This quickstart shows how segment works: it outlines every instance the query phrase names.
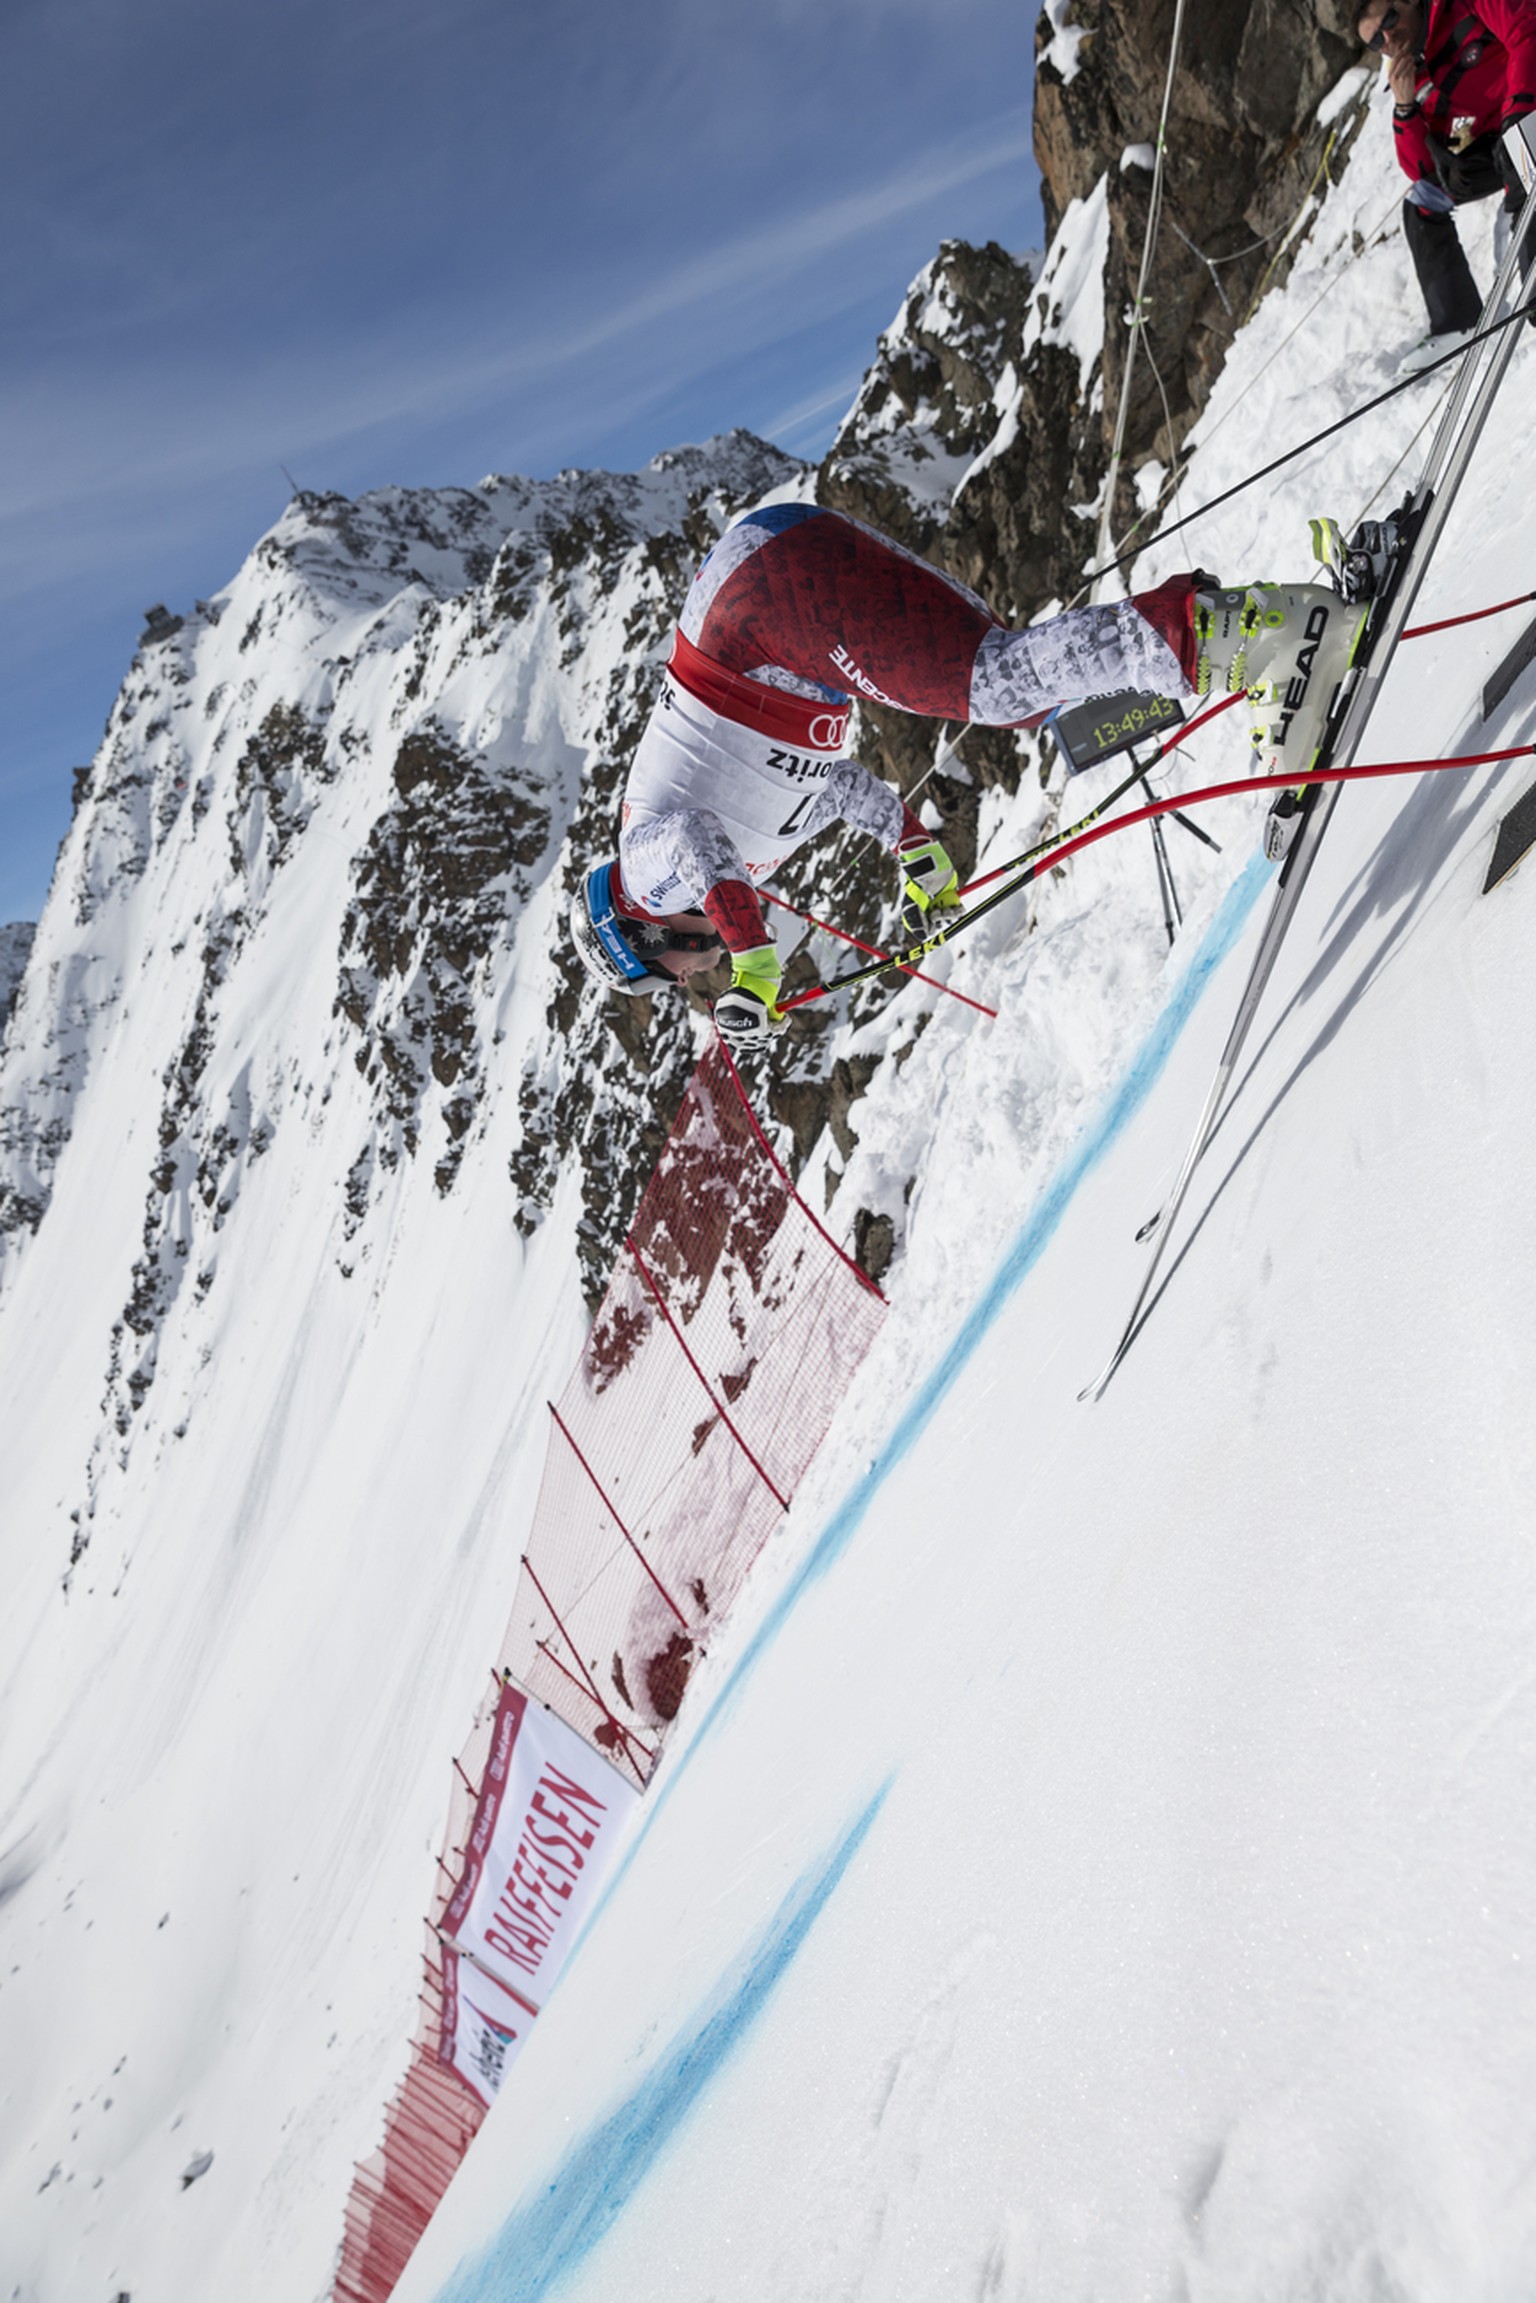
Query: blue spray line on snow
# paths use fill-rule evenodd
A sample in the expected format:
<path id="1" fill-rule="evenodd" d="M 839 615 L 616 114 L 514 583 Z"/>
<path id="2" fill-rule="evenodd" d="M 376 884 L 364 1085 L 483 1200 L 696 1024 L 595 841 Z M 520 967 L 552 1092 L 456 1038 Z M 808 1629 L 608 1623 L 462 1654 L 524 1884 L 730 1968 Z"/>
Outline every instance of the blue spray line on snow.
<path id="1" fill-rule="evenodd" d="M 605 1890 L 604 1901 L 626 1873 L 649 1826 L 666 1803 L 696 1753 L 736 1703 L 761 1656 L 775 1640 L 808 1587 L 830 1569 L 856 1531 L 880 1488 L 909 1453 L 1003 1309 L 1043 1254 L 1082 1183 L 1107 1154 L 1151 1093 L 1209 980 L 1234 945 L 1274 870 L 1258 852 L 1230 888 L 1146 1041 L 1029 1216 L 991 1281 L 935 1368 L 920 1387 L 882 1451 L 844 1499 L 747 1644 L 672 1771 L 643 1810 L 644 1821 Z"/>
<path id="2" fill-rule="evenodd" d="M 433 2303 L 539 2303 L 617 2222 L 661 2146 L 677 2132 L 781 1980 L 874 1821 L 889 1788 L 887 1782 L 820 1866 L 800 1882 L 745 1965 L 742 1979 L 699 2018 L 629 2098 L 568 2151 L 546 2193 L 515 2210 L 490 2246 L 458 2268 Z M 1209 980 L 1234 945 L 1272 872 L 1260 853 L 1233 883 L 1146 1042 L 1027 1220 L 995 1275 L 875 1461 L 844 1500 L 749 1642 L 670 1775 L 641 1810 L 641 1822 L 582 1932 L 580 1950 L 698 1750 L 733 1709 L 760 1658 L 777 1637 L 807 1589 L 831 1567 L 856 1532 L 880 1488 L 912 1449 L 1002 1310 L 1043 1254 L 1083 1180 L 1097 1167 L 1152 1091 Z"/>
<path id="3" fill-rule="evenodd" d="M 568 2149 L 546 2186 L 517 2206 L 487 2247 L 455 2268 L 436 2303 L 538 2303 L 606 2237 L 667 2144 L 695 2110 L 704 2091 L 739 2047 L 790 1967 L 875 1820 L 890 1785 L 872 1798 L 827 1854 L 798 1880 L 759 1941 L 743 1960 L 735 1980 L 724 1984 L 655 2068 L 641 2080 L 624 2102 Z"/>
<path id="4" fill-rule="evenodd" d="M 909 1453 L 978 1346 L 1053 1237 L 1077 1189 L 1108 1152 L 1150 1094 L 1212 975 L 1235 944 L 1273 870 L 1262 854 L 1257 852 L 1228 891 L 1145 1043 L 1024 1224 L 990 1284 L 915 1397 L 883 1450 L 842 1502 L 745 1647 L 672 1770 L 642 1805 L 637 1827 L 584 1926 L 578 1951 L 630 1868 L 653 1825 L 700 1748 L 733 1709 L 759 1659 L 777 1637 L 806 1590 L 827 1571 L 848 1544 L 881 1486 Z"/>

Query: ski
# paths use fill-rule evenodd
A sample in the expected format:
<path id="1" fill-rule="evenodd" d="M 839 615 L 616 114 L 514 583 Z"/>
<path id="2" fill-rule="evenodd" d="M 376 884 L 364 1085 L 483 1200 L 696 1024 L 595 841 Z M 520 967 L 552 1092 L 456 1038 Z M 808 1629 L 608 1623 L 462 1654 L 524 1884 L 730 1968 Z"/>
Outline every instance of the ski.
<path id="1" fill-rule="evenodd" d="M 1519 328 L 1509 327 L 1463 364 L 1430 448 L 1423 475 L 1399 513 L 1387 521 L 1364 523 L 1346 550 L 1330 552 L 1330 565 L 1340 592 L 1370 603 L 1357 654 L 1335 697 L 1314 767 L 1352 764 L 1470 461 L 1517 346 Z M 1121 1335 L 1103 1372 L 1077 1396 L 1082 1402 L 1099 1400 L 1128 1353 L 1151 1306 L 1155 1282 L 1191 1181 L 1217 1127 L 1237 1065 L 1341 791 L 1338 785 L 1305 785 L 1281 795 L 1266 822 L 1265 852 L 1283 857 L 1275 896 L 1217 1070 L 1173 1189 L 1156 1217 L 1137 1236 L 1151 1242 L 1147 1268 Z M 1506 137 L 1528 187 L 1521 215 L 1478 325 L 1483 330 L 1514 309 L 1519 256 L 1536 216 L 1535 141 L 1518 122 Z M 1328 522 L 1331 539 L 1341 542 L 1337 528 Z"/>

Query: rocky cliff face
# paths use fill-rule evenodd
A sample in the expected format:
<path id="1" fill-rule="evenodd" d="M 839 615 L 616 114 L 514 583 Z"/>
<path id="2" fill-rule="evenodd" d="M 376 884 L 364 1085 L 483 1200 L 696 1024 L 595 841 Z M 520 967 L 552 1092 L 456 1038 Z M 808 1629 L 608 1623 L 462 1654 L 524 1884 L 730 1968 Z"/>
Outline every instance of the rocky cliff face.
<path id="1" fill-rule="evenodd" d="M 1051 247 L 1039 282 L 1001 249 L 948 245 L 911 291 L 819 476 L 823 498 L 886 525 L 988 596 L 999 614 L 1019 620 L 1076 591 L 1094 548 L 1093 504 L 1108 464 L 1151 189 L 1149 164 L 1168 67 L 1175 0 L 1049 0 L 1037 27 L 1033 131 Z M 1162 221 L 1149 281 L 1144 359 L 1138 359 L 1115 524 L 1118 535 L 1138 514 L 1132 475 L 1151 458 L 1167 466 L 1204 404 L 1256 293 L 1280 276 L 1323 181 L 1337 170 L 1361 117 L 1358 107 L 1320 123 L 1321 101 L 1361 57 L 1347 0 L 1189 0 L 1170 113 Z"/>
<path id="2" fill-rule="evenodd" d="M 1158 131 L 1175 0 L 1052 0 L 1038 22 L 1035 137 L 1050 244 L 1039 275 L 1000 248 L 947 243 L 914 284 L 818 476 L 821 499 L 876 522 L 972 585 L 1006 619 L 1019 622 L 1077 594 L 1093 557 L 1098 508 L 1111 447 L 1151 187 L 1151 141 Z M 1319 190 L 1336 170 L 1363 114 L 1358 105 L 1322 122 L 1318 106 L 1360 56 L 1347 0 L 1188 0 L 1168 133 L 1163 219 L 1148 283 L 1147 321 L 1134 381 L 1113 529 L 1121 537 L 1143 511 L 1135 475 L 1153 462 L 1167 467 L 1205 403 L 1237 329 L 1260 291 L 1282 275 Z M 910 772 L 913 751 L 901 728 L 871 714 L 893 768 Z M 973 737 L 967 747 L 1000 768 L 1004 753 Z"/>
<path id="3" fill-rule="evenodd" d="M 618 795 L 687 581 L 727 519 L 772 491 L 803 491 L 873 522 L 961 577 L 1012 622 L 1079 591 L 1092 551 L 1150 177 L 1133 153 L 1156 130 L 1174 1 L 1052 0 L 1038 32 L 1037 139 L 1053 241 L 1042 263 L 950 241 L 914 282 L 819 473 L 742 433 L 660 457 L 645 473 L 296 500 L 224 594 L 147 631 L 89 774 L 9 1028 L 0 1080 L 0 1274 L 44 1217 L 82 1084 L 106 1062 L 125 1007 L 153 1005 L 153 1154 L 142 1177 L 142 1226 L 120 1319 L 103 1346 L 109 1426 L 123 1438 L 152 1386 L 164 1324 L 215 1286 L 217 1235 L 280 1128 L 314 1123 L 347 1080 L 345 1157 L 331 1120 L 340 1268 L 368 1259 L 373 1215 L 405 1166 L 451 1194 L 465 1151 L 498 1099 L 516 1100 L 507 1171 L 510 1219 L 531 1237 L 569 1172 L 580 1177 L 579 1267 L 594 1299 L 694 1058 L 709 981 L 685 999 L 603 1000 L 578 973 L 561 920 L 580 873 L 613 845 Z M 1167 203 L 1116 520 L 1122 533 L 1201 407 L 1247 303 L 1286 260 L 1287 232 L 1351 131 L 1351 115 L 1320 127 L 1317 102 L 1356 58 L 1333 0 L 1320 21 L 1293 0 L 1190 0 L 1170 135 Z M 845 1161 L 857 1137 L 856 1105 L 881 1061 L 857 1035 L 893 993 L 872 984 L 844 1011 L 809 1009 L 753 1078 L 798 1160 L 828 1131 Z M 934 773 L 942 730 L 869 705 L 856 721 L 862 755 L 921 801 L 965 869 L 987 793 L 1045 758 L 1026 738 L 973 730 L 960 763 Z M 891 932 L 896 884 L 889 860 L 829 839 L 784 874 L 784 893 L 874 939 Z M 839 1211 L 877 1274 L 896 1242 L 890 1212 Z M 0 1005 L 22 946 L 7 930 Z M 303 1047 L 285 1007 L 315 1009 Z M 818 972 L 808 947 L 791 962 L 792 984 Z M 928 1009 L 908 990 L 914 1036 Z"/>
<path id="4" fill-rule="evenodd" d="M 35 924 L 19 922 L 0 927 L 0 1032 L 4 1028 L 25 968 L 35 934 Z"/>
<path id="5" fill-rule="evenodd" d="M 531 1234 L 574 1166 L 586 1200 L 576 1239 L 585 1286 L 598 1288 L 693 1059 L 690 1009 L 679 1001 L 650 1021 L 576 983 L 562 916 L 578 872 L 611 846 L 622 768 L 649 708 L 680 597 L 696 562 L 735 511 L 801 476 L 794 460 L 740 433 L 664 457 L 639 475 L 570 474 L 546 483 L 492 480 L 477 489 L 299 497 L 223 594 L 145 638 L 87 776 L 8 1027 L 0 1070 L 0 1276 L 12 1269 L 46 1215 L 85 1093 L 116 1108 L 114 1159 L 139 1161 L 140 1225 L 117 1321 L 100 1339 L 104 1416 L 91 1493 L 109 1456 L 125 1457 L 171 1330 L 215 1316 L 220 1245 L 254 1167 L 285 1137 L 310 1189 L 332 1201 L 336 1261 L 346 1275 L 384 1251 L 388 1202 L 410 1169 L 450 1195 L 467 1145 L 510 1100 L 507 1218 Z M 8 961 L 29 938 L 8 934 Z"/>
<path id="6" fill-rule="evenodd" d="M 1164 213 L 1149 285 L 1144 351 L 1134 381 L 1128 434 L 1133 466 L 1151 455 L 1167 465 L 1209 394 L 1237 328 L 1264 286 L 1283 272 L 1289 235 L 1324 175 L 1335 171 L 1358 118 L 1320 124 L 1318 105 L 1360 55 L 1349 0 L 1247 0 L 1247 4 L 1189 0 L 1167 131 Z M 1054 232 L 1073 202 L 1088 202 L 1100 180 L 1107 184 L 1106 335 L 1103 381 L 1104 425 L 1111 428 L 1125 363 L 1126 330 L 1113 324 L 1135 298 L 1152 178 L 1146 164 L 1128 157 L 1158 132 L 1175 1 L 1077 0 L 1070 13 L 1079 36 L 1064 39 L 1046 13 L 1038 30 L 1035 135 L 1049 228 Z M 1138 510 L 1127 475 L 1115 508 L 1117 533 Z"/>

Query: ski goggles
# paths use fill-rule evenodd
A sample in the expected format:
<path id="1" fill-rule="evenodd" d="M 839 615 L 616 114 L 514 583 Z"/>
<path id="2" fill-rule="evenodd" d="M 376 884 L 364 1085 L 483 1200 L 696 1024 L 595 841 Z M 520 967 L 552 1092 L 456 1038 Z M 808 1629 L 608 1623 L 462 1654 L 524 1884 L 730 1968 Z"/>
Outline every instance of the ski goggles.
<path id="1" fill-rule="evenodd" d="M 646 991 L 656 983 L 674 984 L 678 978 L 653 963 L 668 951 L 697 954 L 720 947 L 720 937 L 712 931 L 689 931 L 648 915 L 635 917 L 619 913 L 611 890 L 615 866 L 611 860 L 589 873 L 572 914 L 578 948 L 591 969 L 614 989 L 633 995 Z"/>

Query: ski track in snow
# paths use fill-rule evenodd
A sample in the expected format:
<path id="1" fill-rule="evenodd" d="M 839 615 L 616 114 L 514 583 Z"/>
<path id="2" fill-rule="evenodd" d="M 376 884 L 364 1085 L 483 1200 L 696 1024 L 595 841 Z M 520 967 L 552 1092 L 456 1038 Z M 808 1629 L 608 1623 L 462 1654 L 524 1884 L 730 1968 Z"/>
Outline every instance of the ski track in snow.
<path id="1" fill-rule="evenodd" d="M 744 1978 L 719 2013 L 700 2013 L 632 2098 L 571 2149 L 548 2187 L 548 2203 L 537 2199 L 511 2213 L 495 2244 L 444 2287 L 439 2303 L 474 2303 L 494 2292 L 500 2303 L 536 2303 L 606 2235 L 670 2136 L 696 2112 L 705 2087 L 788 1968 L 877 1814 L 884 1794 L 868 1806 L 833 1854 L 782 1912 L 767 1942 L 743 1958 Z M 761 1656 L 782 1632 L 808 1586 L 829 1570 L 963 1373 L 982 1340 L 1051 1241 L 1078 1187 L 1119 1137 L 1161 1075 L 1175 1041 L 1216 968 L 1232 948 L 1274 873 L 1260 854 L 1235 882 L 1147 1042 L 1008 1253 L 993 1284 L 904 1413 L 891 1441 L 821 1533 L 731 1672 L 731 1676 L 641 1810 L 634 1837 L 603 1897 L 605 1903 L 644 1849 L 649 1828 L 686 1778 L 690 1762 L 734 1707 Z"/>
<path id="2" fill-rule="evenodd" d="M 655 1816 L 683 1779 L 690 1760 L 734 1706 L 759 1658 L 782 1632 L 806 1589 L 829 1570 L 865 1519 L 878 1494 L 914 1448 L 1001 1313 L 1053 1239 L 1078 1188 L 1117 1141 L 1162 1074 L 1177 1039 L 1216 968 L 1228 955 L 1273 876 L 1273 868 L 1258 854 L 1233 885 L 1153 1030 L 1105 1107 L 1085 1133 L 1007 1253 L 993 1281 L 933 1371 L 904 1408 L 895 1431 L 870 1468 L 823 1529 L 762 1622 L 713 1704 L 699 1721 L 675 1763 L 666 1768 L 645 1807 L 636 1840 L 604 1894 L 611 1894 L 641 1848 L 646 1820 Z"/>

